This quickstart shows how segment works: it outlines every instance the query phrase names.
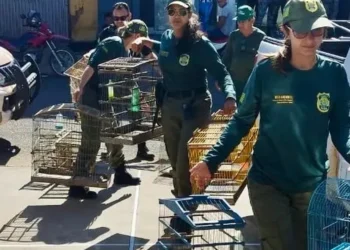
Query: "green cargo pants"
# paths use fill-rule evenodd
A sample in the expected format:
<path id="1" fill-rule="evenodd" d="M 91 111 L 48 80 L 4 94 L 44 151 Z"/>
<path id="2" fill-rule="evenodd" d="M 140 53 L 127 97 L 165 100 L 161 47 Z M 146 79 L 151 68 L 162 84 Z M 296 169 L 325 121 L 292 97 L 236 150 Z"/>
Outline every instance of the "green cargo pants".
<path id="1" fill-rule="evenodd" d="M 250 200 L 254 215 L 257 221 L 259 231 L 260 231 L 262 250 L 307 250 L 307 212 L 312 193 L 312 192 L 293 194 L 287 194 L 280 191 L 269 185 L 262 185 L 250 180 L 248 183 L 248 188 Z"/>
<path id="2" fill-rule="evenodd" d="M 187 143 L 193 135 L 194 130 L 198 128 L 203 127 L 209 123 L 210 119 L 212 102 L 211 101 L 211 97 L 209 93 L 204 93 L 191 98 L 192 97 L 184 98 L 179 98 L 165 97 L 162 109 L 162 125 L 164 136 L 164 140 L 167 152 L 173 171 L 173 183 L 175 195 L 178 197 L 185 197 L 191 195 L 192 189 L 190 180 L 188 152 Z M 192 111 L 189 119 L 185 119 L 183 105 L 188 103 L 193 99 Z"/>
<path id="3" fill-rule="evenodd" d="M 100 148 L 100 139 L 101 125 L 102 127 L 101 121 L 93 117 L 81 114 L 81 125 L 82 133 L 81 144 L 79 148 L 76 164 L 77 172 L 78 176 L 80 174 L 84 175 L 91 169 L 94 167 L 96 160 L 97 155 Z M 109 144 L 105 144 L 108 150 L 109 156 L 109 163 L 112 168 L 118 168 L 124 161 L 124 155 L 122 151 L 123 145 Z"/>

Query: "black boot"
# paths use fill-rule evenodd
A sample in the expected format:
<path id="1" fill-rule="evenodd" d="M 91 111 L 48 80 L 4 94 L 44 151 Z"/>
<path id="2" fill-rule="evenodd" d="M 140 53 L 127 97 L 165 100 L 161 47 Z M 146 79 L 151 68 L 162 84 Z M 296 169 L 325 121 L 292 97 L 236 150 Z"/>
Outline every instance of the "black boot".
<path id="1" fill-rule="evenodd" d="M 138 144 L 138 148 L 137 157 L 138 158 L 142 160 L 151 161 L 153 161 L 155 156 L 153 155 L 155 154 L 148 154 L 149 150 L 147 147 L 145 142 L 143 143 Z"/>
<path id="2" fill-rule="evenodd" d="M 114 184 L 117 185 L 125 185 L 130 186 L 139 185 L 141 182 L 140 178 L 130 176 L 132 175 L 126 171 L 125 162 L 123 162 L 122 165 L 121 165 L 116 168 L 115 169 Z"/>
<path id="3" fill-rule="evenodd" d="M 97 197 L 97 193 L 92 191 L 89 191 L 89 189 L 81 186 L 71 186 L 69 190 L 69 194 L 67 195 L 71 198 L 80 199 L 96 199 Z"/>

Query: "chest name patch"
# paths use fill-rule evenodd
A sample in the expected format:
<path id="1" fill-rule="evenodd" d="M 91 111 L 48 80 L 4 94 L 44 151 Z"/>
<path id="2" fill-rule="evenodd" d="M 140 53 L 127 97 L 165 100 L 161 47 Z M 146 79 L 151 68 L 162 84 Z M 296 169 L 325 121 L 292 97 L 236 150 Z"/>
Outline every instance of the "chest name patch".
<path id="1" fill-rule="evenodd" d="M 293 104 L 294 102 L 294 97 L 291 95 L 275 95 L 273 101 L 278 104 Z"/>

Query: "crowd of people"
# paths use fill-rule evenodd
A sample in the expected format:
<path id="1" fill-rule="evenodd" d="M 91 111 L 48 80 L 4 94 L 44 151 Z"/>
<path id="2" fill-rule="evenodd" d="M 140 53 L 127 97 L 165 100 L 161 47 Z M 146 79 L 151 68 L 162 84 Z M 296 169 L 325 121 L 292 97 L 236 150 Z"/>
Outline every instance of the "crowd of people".
<path id="1" fill-rule="evenodd" d="M 235 29 L 236 24 L 232 17 L 234 17 L 237 9 L 243 5 L 247 5 L 256 11 L 256 19 L 255 26 L 265 32 L 268 36 L 276 38 L 283 38 L 283 34 L 280 30 L 278 21 L 279 13 L 283 13 L 283 9 L 287 1 L 288 0 L 194 0 L 196 8 L 199 14 L 200 20 L 202 24 L 202 28 L 208 35 L 209 39 L 214 40 L 221 40 L 228 36 Z M 350 20 L 350 1 L 346 0 L 321 0 L 326 10 L 327 16 L 332 20 Z M 263 21 L 266 16 L 266 22 L 264 25 Z"/>
<path id="2" fill-rule="evenodd" d="M 149 38 L 147 25 L 142 20 L 132 20 L 129 6 L 124 3 L 117 3 L 113 8 L 112 15 L 113 23 L 101 32 L 98 45 L 90 57 L 79 87 L 74 93 L 75 101 L 98 109 L 98 90 L 97 65 L 113 58 L 134 55 L 157 59 L 163 78 L 157 87 L 162 94 L 156 95 L 161 106 L 163 132 L 166 149 L 173 172 L 173 195 L 178 198 L 188 197 L 192 192 L 193 183 L 204 190 L 220 165 L 247 134 L 260 115 L 259 134 L 254 150 L 252 165 L 248 175 L 248 187 L 250 200 L 260 233 L 263 250 L 307 250 L 307 220 L 306 215 L 311 196 L 317 185 L 327 178 L 326 155 L 327 138 L 330 133 L 334 144 L 345 160 L 350 161 L 349 101 L 350 89 L 345 70 L 341 64 L 324 59 L 316 53 L 327 31 L 332 26 L 321 0 L 289 0 L 284 6 L 281 31 L 284 36 L 285 44 L 281 52 L 268 56 L 256 65 L 255 56 L 265 33 L 258 27 L 263 9 L 269 8 L 270 1 L 240 1 L 234 14 L 226 8 L 233 4 L 226 0 L 202 0 L 197 1 L 183 0 L 169 0 L 166 7 L 170 28 L 163 33 L 159 42 Z M 234 115 L 220 138 L 203 160 L 190 170 L 187 143 L 195 129 L 206 126 L 210 121 L 212 97 L 208 89 L 208 73 L 213 77 L 224 97 L 223 112 Z M 141 181 L 127 173 L 121 145 L 113 145 L 109 149 L 110 162 L 116 172 L 115 185 L 139 185 Z M 92 162 L 99 149 L 99 143 L 89 147 L 89 140 L 98 141 L 100 131 L 85 129 L 82 118 L 83 138 L 78 157 L 85 152 L 93 152 Z M 209 38 L 224 36 L 228 36 L 228 42 L 222 59 Z M 96 194 L 82 187 L 71 187 L 71 196 L 81 198 L 95 198 Z M 191 233 L 191 228 L 175 216 L 170 225 L 179 232 Z M 225 22 L 232 20 L 237 23 L 237 29 Z M 220 13 L 218 22 L 211 22 L 216 13 Z M 200 22 L 203 13 L 210 17 Z M 278 8 L 283 5 L 279 1 Z"/>

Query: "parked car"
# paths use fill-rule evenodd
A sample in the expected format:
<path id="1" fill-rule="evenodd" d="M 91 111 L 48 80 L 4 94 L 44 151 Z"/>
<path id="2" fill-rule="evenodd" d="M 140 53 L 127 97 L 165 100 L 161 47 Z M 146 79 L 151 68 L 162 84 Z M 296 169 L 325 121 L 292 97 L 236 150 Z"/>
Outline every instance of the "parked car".
<path id="1" fill-rule="evenodd" d="M 41 77 L 39 69 L 34 57 L 32 55 L 28 54 L 24 56 L 23 66 L 16 60 L 10 52 L 2 47 L 0 47 L 0 124 L 2 125 L 11 120 L 18 120 L 22 118 L 28 106 L 32 103 L 39 93 L 41 84 Z"/>

